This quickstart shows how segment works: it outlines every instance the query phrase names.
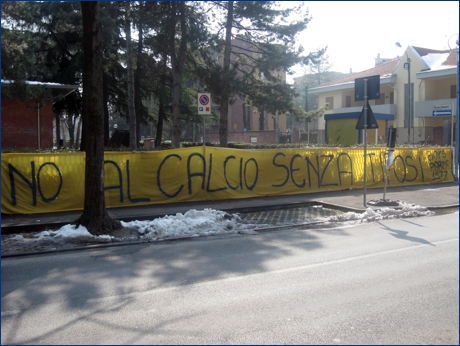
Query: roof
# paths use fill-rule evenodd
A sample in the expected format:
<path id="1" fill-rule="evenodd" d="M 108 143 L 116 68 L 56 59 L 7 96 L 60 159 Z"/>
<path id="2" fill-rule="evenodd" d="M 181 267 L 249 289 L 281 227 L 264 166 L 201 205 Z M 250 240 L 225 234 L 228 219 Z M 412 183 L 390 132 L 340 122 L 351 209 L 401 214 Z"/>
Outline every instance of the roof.
<path id="1" fill-rule="evenodd" d="M 395 58 L 395 59 L 372 68 L 359 72 L 353 73 L 330 82 L 324 83 L 319 86 L 319 88 L 323 87 L 352 82 L 354 82 L 356 78 L 361 78 L 375 75 L 379 75 L 383 78 L 386 77 L 390 77 L 393 73 L 395 67 L 399 60 L 399 58 Z"/>
<path id="2" fill-rule="evenodd" d="M 456 50 L 437 50 L 418 47 L 412 46 L 413 50 L 418 54 L 425 63 L 427 65 L 428 69 L 432 71 L 442 69 L 448 68 L 457 67 L 457 54 Z"/>
<path id="3" fill-rule="evenodd" d="M 450 74 L 454 72 L 449 69 L 457 69 L 457 50 L 437 50 L 419 47 L 409 46 L 409 47 L 425 64 L 428 68 L 422 73 L 418 71 L 417 76 L 421 73 L 426 79 L 431 74 L 439 74 L 439 71 L 444 71 L 443 74 Z M 354 83 L 355 79 L 378 75 L 382 78 L 389 78 L 394 75 L 394 71 L 401 58 L 400 56 L 387 62 L 372 68 L 359 72 L 351 74 L 329 82 L 324 83 L 315 88 L 311 88 L 310 91 L 323 89 L 322 91 L 331 90 L 331 87 L 338 87 L 345 84 Z"/>
<path id="4" fill-rule="evenodd" d="M 56 83 L 46 82 L 30 81 L 26 81 L 24 82 L 28 85 L 35 86 L 33 85 L 40 86 L 44 86 L 49 88 L 52 90 L 55 100 L 54 102 L 63 98 L 70 94 L 74 91 L 78 89 L 79 85 L 69 85 Z M 4 87 L 12 84 L 15 82 L 12 80 L 3 80 L 2 78 L 1 83 L 3 88 Z"/>
<path id="5" fill-rule="evenodd" d="M 30 81 L 26 81 L 24 82 L 28 85 L 35 85 L 46 86 L 53 89 L 57 88 L 58 89 L 71 89 L 75 90 L 79 87 L 75 85 L 68 85 L 64 84 L 47 82 Z M 10 84 L 12 84 L 15 82 L 12 80 L 3 80 L 2 78 L 1 82 L 2 86 L 6 86 Z"/>

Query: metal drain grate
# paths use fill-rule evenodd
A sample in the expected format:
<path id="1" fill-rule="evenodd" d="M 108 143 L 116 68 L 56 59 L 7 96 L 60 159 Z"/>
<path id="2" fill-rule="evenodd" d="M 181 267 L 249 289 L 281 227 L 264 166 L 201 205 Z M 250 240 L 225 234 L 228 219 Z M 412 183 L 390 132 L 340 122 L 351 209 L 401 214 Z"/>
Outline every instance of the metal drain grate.
<path id="1" fill-rule="evenodd" d="M 262 225 L 281 226 L 294 224 L 298 224 L 319 221 L 325 218 L 339 214 L 341 211 L 320 207 L 322 206 L 312 206 L 308 207 L 303 207 L 282 209 L 239 214 L 244 223 Z"/>

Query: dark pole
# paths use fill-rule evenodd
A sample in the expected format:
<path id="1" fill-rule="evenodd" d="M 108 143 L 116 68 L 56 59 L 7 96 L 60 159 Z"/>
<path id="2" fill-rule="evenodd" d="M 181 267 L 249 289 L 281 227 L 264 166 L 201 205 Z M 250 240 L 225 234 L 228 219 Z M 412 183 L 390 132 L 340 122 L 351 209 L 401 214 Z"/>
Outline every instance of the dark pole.
<path id="1" fill-rule="evenodd" d="M 367 79 L 364 79 L 364 131 L 363 137 L 364 145 L 364 188 L 363 203 L 364 207 L 367 207 L 366 198 L 367 173 L 367 125 L 368 127 L 367 120 L 367 107 L 368 103 L 367 86 Z"/>
<path id="2" fill-rule="evenodd" d="M 460 120 L 459 113 L 459 80 L 460 82 L 459 75 L 459 46 L 458 33 L 452 35 L 448 40 L 449 51 L 453 51 L 450 45 L 450 39 L 455 36 L 457 36 L 456 45 L 457 45 L 456 49 L 457 55 L 457 74 L 456 79 L 457 77 L 456 94 L 456 115 L 454 112 L 455 108 L 452 103 L 452 128 L 451 139 L 453 154 L 453 167 L 452 167 L 454 179 L 457 181 L 459 180 L 459 164 L 460 158 L 459 145 L 460 125 L 459 118 Z M 454 145 L 454 114 L 457 116 L 456 139 Z"/>
<path id="3" fill-rule="evenodd" d="M 413 127 L 412 111 L 412 107 L 411 78 L 411 74 L 410 69 L 411 61 L 409 57 L 408 56 L 407 52 L 405 52 L 407 58 L 408 76 L 408 87 L 409 97 L 408 95 L 409 101 L 409 115 L 408 120 L 409 118 L 408 129 L 408 142 L 411 143 L 411 127 Z"/>
<path id="4" fill-rule="evenodd" d="M 457 48 L 457 102 L 457 106 L 456 110 L 457 116 L 457 131 L 455 145 L 455 151 L 454 156 L 455 154 L 454 163 L 454 169 L 455 167 L 454 177 L 458 182 L 459 178 L 458 174 L 459 170 L 459 162 L 460 158 L 459 145 L 460 125 L 459 118 L 460 120 L 459 113 L 459 80 L 460 82 L 459 75 L 459 46 L 458 33 L 456 42 Z"/>
<path id="5" fill-rule="evenodd" d="M 403 52 L 406 54 L 407 61 L 408 77 L 408 90 L 409 96 L 408 98 L 409 102 L 408 113 L 407 131 L 408 139 L 408 143 L 410 143 L 411 134 L 412 118 L 412 105 L 411 86 L 410 65 L 411 61 L 406 51 Z M 401 44 L 399 42 L 395 42 L 397 47 L 402 48 Z"/>

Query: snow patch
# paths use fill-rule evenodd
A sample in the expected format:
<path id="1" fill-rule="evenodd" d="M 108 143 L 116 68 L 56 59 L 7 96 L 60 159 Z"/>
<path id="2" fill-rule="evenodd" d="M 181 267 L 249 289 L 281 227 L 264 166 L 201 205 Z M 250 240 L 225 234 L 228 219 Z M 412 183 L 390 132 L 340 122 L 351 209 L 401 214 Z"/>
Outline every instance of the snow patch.
<path id="1" fill-rule="evenodd" d="M 203 210 L 190 210 L 183 214 L 168 215 L 151 221 L 141 221 L 121 222 L 122 227 L 136 230 L 143 240 L 153 241 L 161 239 L 184 237 L 197 237 L 227 234 L 258 234 L 256 229 L 270 225 L 245 224 L 238 214 L 232 214 L 222 211 L 208 208 Z M 380 220 L 407 217 L 426 216 L 435 214 L 424 207 L 400 202 L 397 208 L 386 207 L 378 209 L 367 208 L 363 213 L 351 212 L 341 213 L 336 215 L 315 220 L 325 224 L 340 223 L 336 228 L 342 228 L 349 224 L 360 222 L 371 222 Z M 34 235 L 40 240 L 67 241 L 71 242 L 88 241 L 99 243 L 109 243 L 116 240 L 113 236 L 107 235 L 94 236 L 83 226 L 69 225 L 62 226 L 58 231 L 47 230 Z M 21 235 L 14 238 L 19 240 Z"/>
<path id="2" fill-rule="evenodd" d="M 388 207 L 386 207 L 379 209 L 373 209 L 368 207 L 364 213 L 349 212 L 329 217 L 328 221 L 331 222 L 364 221 L 375 221 L 379 220 L 406 217 L 424 216 L 433 215 L 434 213 L 430 211 L 425 207 L 409 204 L 403 202 L 399 202 L 400 208 L 396 209 Z"/>
<path id="3" fill-rule="evenodd" d="M 203 210 L 198 210 L 192 209 L 183 214 L 178 212 L 176 215 L 169 215 L 150 221 L 141 221 L 121 222 L 122 227 L 137 229 L 138 233 L 145 239 L 152 240 L 156 240 L 160 238 L 168 238 L 182 236 L 207 236 L 228 233 L 236 233 L 237 228 L 252 228 L 252 225 L 243 225 L 240 217 L 236 214 L 232 214 L 222 211 L 207 208 Z"/>

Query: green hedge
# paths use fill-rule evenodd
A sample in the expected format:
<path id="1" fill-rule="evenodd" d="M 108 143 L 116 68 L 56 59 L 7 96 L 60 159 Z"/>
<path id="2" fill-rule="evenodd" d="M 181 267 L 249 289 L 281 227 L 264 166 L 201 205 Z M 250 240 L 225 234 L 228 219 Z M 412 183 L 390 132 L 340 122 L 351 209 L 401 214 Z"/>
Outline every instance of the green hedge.
<path id="1" fill-rule="evenodd" d="M 261 144 L 243 143 L 229 142 L 227 148 L 246 149 L 265 149 L 288 148 L 323 148 L 327 147 L 334 148 L 340 147 L 341 148 L 345 147 L 356 148 L 363 147 L 363 144 L 350 145 L 324 144 L 293 143 L 277 144 Z M 8 148 L 2 148 L 2 153 L 34 153 L 77 152 L 80 150 L 74 149 L 63 148 L 57 149 L 41 149 L 41 150 L 32 148 L 19 150 Z M 166 150 L 171 149 L 171 143 L 162 143 L 159 148 L 147 148 L 141 147 L 136 150 L 137 151 L 147 152 L 152 151 Z M 202 146 L 203 142 L 181 142 L 181 147 L 195 147 Z M 130 149 L 124 146 L 115 148 L 109 147 L 105 147 L 105 151 L 130 151 Z M 433 145 L 417 144 L 410 145 L 406 144 L 398 145 L 396 146 L 400 147 L 437 147 Z M 220 147 L 220 144 L 216 142 L 205 142 L 206 146 L 213 147 Z M 372 144 L 368 147 L 385 147 L 387 144 Z M 450 147 L 449 145 L 444 147 Z"/>

